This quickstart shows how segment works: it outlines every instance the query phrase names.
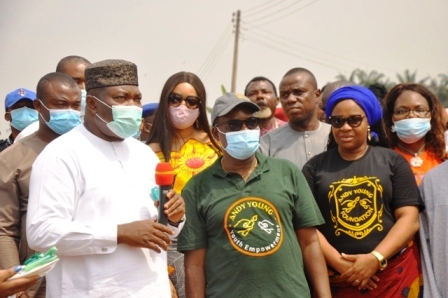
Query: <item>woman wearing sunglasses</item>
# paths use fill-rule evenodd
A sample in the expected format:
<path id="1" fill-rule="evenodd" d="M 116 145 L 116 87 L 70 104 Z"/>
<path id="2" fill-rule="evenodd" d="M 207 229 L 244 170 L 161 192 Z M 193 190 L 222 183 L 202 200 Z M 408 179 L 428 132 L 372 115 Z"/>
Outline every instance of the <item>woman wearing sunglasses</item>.
<path id="1" fill-rule="evenodd" d="M 445 124 L 444 115 L 445 111 L 443 106 L 433 93 L 423 86 L 418 84 L 400 84 L 392 88 L 385 98 L 383 103 L 384 115 L 384 126 L 386 135 L 392 149 L 404 156 L 409 163 L 413 171 L 418 185 L 419 185 L 425 173 L 446 159 L 446 149 L 444 139 Z"/>
<path id="2" fill-rule="evenodd" d="M 333 297 L 401 297 L 406 290 L 406 297 L 417 297 L 420 290 L 420 269 L 418 249 L 412 240 L 419 227 L 418 215 L 423 206 L 411 169 L 404 158 L 392 150 L 370 144 L 372 137 L 379 125 L 382 115 L 381 107 L 373 93 L 365 87 L 357 86 L 347 86 L 339 89 L 330 96 L 326 106 L 326 113 L 332 126 L 327 151 L 316 156 L 305 164 L 303 171 L 325 220 L 325 224 L 319 227 L 321 245 L 329 270 Z"/>
<path id="3" fill-rule="evenodd" d="M 203 83 L 195 74 L 187 72 L 180 72 L 171 76 L 166 82 L 162 90 L 158 107 L 147 143 L 158 156 L 161 162 L 170 162 L 175 172 L 174 190 L 179 194 L 191 177 L 208 167 L 220 156 L 220 148 L 211 133 L 206 112 L 206 93 Z M 184 280 L 183 255 L 176 250 L 177 240 L 169 247 L 168 256 L 170 278 L 176 288 L 179 297 L 185 297 L 184 290 Z"/>

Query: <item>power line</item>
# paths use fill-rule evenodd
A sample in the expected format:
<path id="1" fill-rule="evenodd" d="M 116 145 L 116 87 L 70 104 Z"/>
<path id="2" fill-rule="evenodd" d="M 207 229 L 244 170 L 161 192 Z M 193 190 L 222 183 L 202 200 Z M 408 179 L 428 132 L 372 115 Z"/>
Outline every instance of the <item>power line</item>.
<path id="1" fill-rule="evenodd" d="M 230 34 L 226 36 L 226 38 L 219 49 L 219 50 L 215 56 L 211 61 L 207 69 L 205 70 L 203 75 L 204 79 L 207 78 L 214 68 L 221 57 L 224 51 L 227 47 L 231 38 L 231 36 Z"/>
<path id="2" fill-rule="evenodd" d="M 311 49 L 316 52 L 319 52 L 324 54 L 329 55 L 333 58 L 336 57 L 345 61 L 346 62 L 350 62 L 356 64 L 358 68 L 360 64 L 361 65 L 365 65 L 369 68 L 369 64 L 365 62 L 367 61 L 362 61 L 346 57 L 336 54 L 332 52 L 326 51 L 321 48 L 312 46 L 302 43 L 272 32 L 265 29 L 258 28 L 258 26 L 254 26 L 249 28 L 243 27 L 244 30 L 255 30 L 258 32 L 253 32 L 257 35 L 261 35 L 265 38 L 271 39 L 275 38 L 289 42 L 295 46 L 299 45 L 300 46 Z M 397 72 L 396 70 L 381 66 L 376 65 L 375 68 L 378 68 L 389 71 Z M 251 23 L 243 22 L 244 25 L 252 25 Z M 278 41 L 273 41 L 276 42 Z"/>
<path id="3" fill-rule="evenodd" d="M 341 71 L 340 67 L 326 63 L 323 63 L 320 61 L 313 59 L 297 55 L 297 54 L 290 52 L 271 44 L 267 43 L 266 42 L 251 36 L 247 35 L 246 33 L 242 33 L 242 36 L 246 38 L 248 40 L 252 42 L 275 50 L 295 57 L 301 59 L 317 64 L 333 69 L 337 71 Z"/>
<path id="4" fill-rule="evenodd" d="M 223 32 L 215 45 L 209 54 L 206 59 L 201 66 L 198 71 L 198 74 L 203 71 L 207 69 L 207 67 L 213 60 L 214 55 L 215 57 L 218 50 L 221 46 L 229 32 L 231 27 L 231 23 L 229 22 L 227 26 Z"/>
<path id="5" fill-rule="evenodd" d="M 267 4 L 272 3 L 272 1 L 268 1 L 264 3 L 254 7 L 250 8 L 246 10 L 241 11 L 243 12 L 247 12 L 259 9 L 261 7 L 265 6 Z"/>
<path id="6" fill-rule="evenodd" d="M 212 59 L 210 59 L 210 63 L 209 63 L 207 68 L 206 69 L 203 73 L 203 76 L 205 80 L 214 68 L 222 55 L 222 54 L 227 47 L 229 43 L 231 36 L 231 34 L 227 34 L 225 38 L 218 49 L 216 53 Z"/>
<path id="7" fill-rule="evenodd" d="M 250 22 L 256 22 L 261 20 L 265 20 L 268 18 L 270 18 L 278 14 L 287 9 L 288 9 L 301 2 L 303 0 L 296 0 L 296 1 L 289 5 L 279 9 L 273 12 L 260 17 L 254 20 L 250 20 Z M 248 16 L 243 16 L 246 17 Z"/>
<path id="8" fill-rule="evenodd" d="M 326 61 L 333 64 L 338 64 L 344 67 L 353 67 L 346 63 L 335 61 L 334 59 L 316 56 L 316 52 L 308 50 L 297 47 L 297 45 L 293 43 L 289 44 L 288 44 L 284 42 L 272 39 L 276 35 L 272 36 L 267 35 L 264 33 L 257 33 L 257 37 L 251 36 L 255 38 L 259 37 L 263 38 L 266 43 L 266 40 L 270 42 L 275 45 L 278 45 L 286 47 L 294 50 L 301 53 L 304 53 L 315 58 L 320 60 L 321 61 Z M 360 65 L 356 64 L 356 68 Z M 250 36 L 250 35 L 245 34 L 247 35 L 245 36 Z M 343 61 L 346 62 L 348 61 Z"/>
<path id="9" fill-rule="evenodd" d="M 319 0 L 314 0 L 309 3 L 303 6 L 299 7 L 299 8 L 281 16 L 272 20 L 265 22 L 266 23 L 256 24 L 259 26 L 263 26 L 271 23 L 283 18 L 301 10 L 313 4 Z"/>
<path id="10" fill-rule="evenodd" d="M 285 1 L 286 0 L 278 0 L 274 1 L 270 1 L 263 4 L 271 3 L 269 4 L 272 4 L 264 8 L 259 11 L 256 12 L 246 13 L 248 11 L 242 11 L 243 16 L 245 17 L 249 17 L 255 15 L 256 15 L 265 11 L 272 7 L 273 7 Z M 258 6 L 261 7 L 261 6 L 262 5 Z"/>
<path id="11" fill-rule="evenodd" d="M 198 70 L 198 76 L 201 76 L 201 74 L 205 75 L 209 70 L 218 56 L 222 52 L 222 48 L 223 46 L 230 36 L 231 27 L 232 23 L 230 21 L 228 24 L 215 45 L 203 63 Z"/>

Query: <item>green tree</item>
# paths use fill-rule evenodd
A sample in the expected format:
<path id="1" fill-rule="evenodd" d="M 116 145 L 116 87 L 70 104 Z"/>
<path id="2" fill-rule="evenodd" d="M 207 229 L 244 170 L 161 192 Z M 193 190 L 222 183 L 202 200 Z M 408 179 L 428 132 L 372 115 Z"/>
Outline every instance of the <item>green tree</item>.
<path id="1" fill-rule="evenodd" d="M 348 77 L 342 74 L 340 74 L 335 78 L 338 80 L 343 80 L 352 82 L 359 85 L 368 86 L 377 83 L 385 85 L 387 88 L 391 84 L 388 78 L 386 78 L 384 74 L 379 72 L 375 70 L 368 72 L 360 69 L 356 69 L 352 71 L 352 72 Z"/>
<path id="2" fill-rule="evenodd" d="M 448 107 L 448 74 L 439 74 L 437 78 L 432 78 L 427 86 L 438 98 L 442 103 L 445 107 Z"/>
<path id="3" fill-rule="evenodd" d="M 400 83 L 416 83 L 427 86 L 426 85 L 426 82 L 431 78 L 428 76 L 420 80 L 417 80 L 417 70 L 416 70 L 412 73 L 407 69 L 405 71 L 403 75 L 401 75 L 397 73 L 396 76 L 399 84 Z"/>
<path id="4" fill-rule="evenodd" d="M 417 69 L 413 73 L 407 69 L 401 74 L 397 73 L 396 76 L 398 83 L 415 83 L 423 85 L 429 89 L 435 94 L 445 107 L 448 107 L 448 73 L 443 73 L 434 78 L 427 76 L 422 79 L 417 79 Z M 385 85 L 387 90 L 389 90 L 397 84 L 389 79 L 383 74 L 375 70 L 369 72 L 359 69 L 354 69 L 349 76 L 341 74 L 337 75 L 335 79 L 350 81 L 356 84 L 366 86 L 376 83 Z"/>

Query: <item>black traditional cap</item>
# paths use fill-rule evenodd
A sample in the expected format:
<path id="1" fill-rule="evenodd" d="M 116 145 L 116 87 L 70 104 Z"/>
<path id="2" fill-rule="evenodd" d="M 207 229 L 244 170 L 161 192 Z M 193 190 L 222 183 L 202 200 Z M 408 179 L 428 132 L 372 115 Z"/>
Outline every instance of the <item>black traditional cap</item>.
<path id="1" fill-rule="evenodd" d="M 127 85 L 133 85 L 138 86 L 138 80 L 137 67 L 134 63 L 123 60 L 110 59 L 94 63 L 88 66 L 85 70 L 85 81 L 86 91 L 89 91 L 90 89 L 106 87 L 110 86 Z"/>

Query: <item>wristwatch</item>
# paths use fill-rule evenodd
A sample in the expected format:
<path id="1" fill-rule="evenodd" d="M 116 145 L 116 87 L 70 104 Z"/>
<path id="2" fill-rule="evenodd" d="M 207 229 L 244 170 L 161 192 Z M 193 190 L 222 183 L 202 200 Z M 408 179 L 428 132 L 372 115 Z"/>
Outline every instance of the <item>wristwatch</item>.
<path id="1" fill-rule="evenodd" d="M 185 214 L 184 214 L 181 219 L 177 222 L 174 222 L 176 223 L 170 221 L 169 219 L 168 222 L 171 226 L 178 227 L 179 225 L 180 224 L 185 221 L 186 217 Z"/>
<path id="2" fill-rule="evenodd" d="M 379 268 L 380 270 L 384 270 L 387 266 L 388 263 L 386 258 L 378 252 L 374 250 L 370 253 L 373 255 L 378 259 L 379 263 Z"/>

